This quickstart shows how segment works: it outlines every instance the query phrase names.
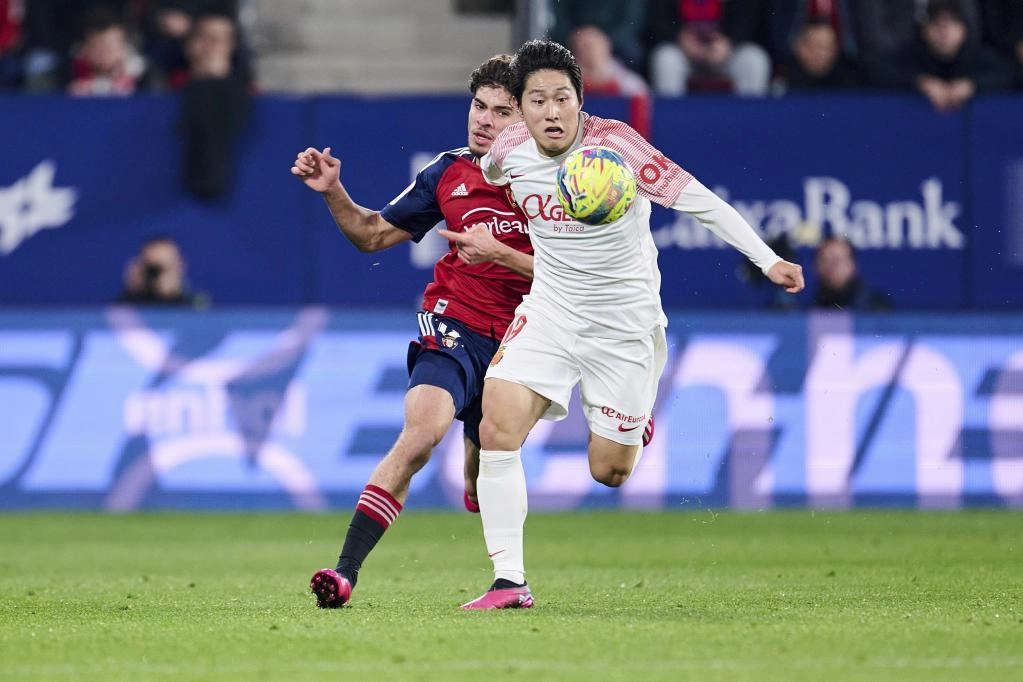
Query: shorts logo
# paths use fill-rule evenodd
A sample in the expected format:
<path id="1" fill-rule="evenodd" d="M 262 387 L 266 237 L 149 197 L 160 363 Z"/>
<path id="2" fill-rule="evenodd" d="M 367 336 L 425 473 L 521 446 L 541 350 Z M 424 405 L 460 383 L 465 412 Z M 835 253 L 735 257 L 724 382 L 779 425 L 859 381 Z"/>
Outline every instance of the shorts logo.
<path id="1" fill-rule="evenodd" d="M 440 338 L 441 345 L 449 349 L 454 349 L 460 344 L 460 334 L 457 330 L 449 329 L 445 323 L 441 322 L 437 327 L 438 334 Z"/>
<path id="2" fill-rule="evenodd" d="M 645 426 L 649 418 L 648 415 L 633 416 L 625 414 L 610 406 L 602 406 L 601 413 L 605 416 L 613 420 L 620 422 L 617 427 L 618 431 L 623 433 L 632 431 L 642 426 Z"/>
<path id="3" fill-rule="evenodd" d="M 506 347 L 502 345 L 498 349 L 494 355 L 490 363 L 490 367 L 496 366 L 503 358 L 505 353 Z"/>

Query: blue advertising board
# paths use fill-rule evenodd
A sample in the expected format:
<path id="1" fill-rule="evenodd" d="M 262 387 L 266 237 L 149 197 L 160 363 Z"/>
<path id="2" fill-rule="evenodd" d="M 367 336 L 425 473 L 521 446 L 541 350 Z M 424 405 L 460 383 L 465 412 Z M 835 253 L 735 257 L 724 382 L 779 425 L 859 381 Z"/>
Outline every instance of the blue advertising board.
<path id="1" fill-rule="evenodd" d="M 921 98 L 889 98 L 792 96 L 770 102 L 713 98 L 707 101 L 657 100 L 652 137 L 661 150 L 730 202 L 769 242 L 783 235 L 800 251 L 800 260 L 809 266 L 813 249 L 823 236 L 846 235 L 857 249 L 863 277 L 875 287 L 890 294 L 898 308 L 964 308 L 964 255 L 970 231 L 966 214 L 964 123 L 962 114 L 936 116 Z M 687 215 L 659 210 L 653 226 L 660 250 L 665 289 L 675 285 L 713 304 L 716 290 L 727 289 L 729 299 L 757 303 L 757 293 L 731 274 L 740 260 Z M 668 273 L 677 273 L 676 285 Z"/>
<path id="2" fill-rule="evenodd" d="M 167 233 L 183 245 L 192 284 L 219 305 L 343 305 L 364 308 L 414 305 L 445 242 L 432 234 L 419 245 L 402 244 L 387 253 L 361 254 L 340 235 L 319 197 L 288 173 L 295 154 L 308 146 L 330 146 L 343 162 L 343 179 L 358 203 L 375 210 L 394 197 L 435 153 L 465 144 L 468 96 L 449 97 L 370 97 L 258 98 L 252 120 L 236 145 L 233 190 L 223 201 L 203 202 L 190 198 L 181 186 L 181 144 L 174 130 L 180 100 L 172 96 L 142 96 L 125 100 L 10 97 L 0 98 L 0 124 L 8 132 L 0 169 L 0 305 L 103 305 L 117 297 L 126 263 L 144 238 Z M 845 234 L 856 244 L 864 277 L 903 310 L 1016 309 L 1023 305 L 1023 169 L 1023 97 L 981 97 L 961 113 L 937 114 L 918 96 L 784 97 L 757 101 L 722 97 L 653 100 L 651 141 L 731 202 L 767 240 L 787 236 L 811 278 L 811 250 L 823 235 Z M 771 305 L 771 292 L 746 280 L 740 256 L 686 216 L 656 208 L 652 226 L 661 254 L 664 305 L 677 309 L 736 309 Z M 594 97 L 586 106 L 593 114 L 628 119 L 628 101 Z M 809 290 L 798 301 L 809 304 Z"/>
<path id="3" fill-rule="evenodd" d="M 969 137 L 972 149 L 970 172 L 971 193 L 975 198 L 972 215 L 974 223 L 970 289 L 973 303 L 980 308 L 1023 308 L 1023 115 L 1019 97 L 991 97 L 978 102 L 971 110 Z"/>
<path id="4" fill-rule="evenodd" d="M 318 307 L 197 312 L 148 312 L 118 307 L 85 312 L 0 312 L 0 509 L 64 507 L 118 510 L 169 508 L 291 508 L 314 510 L 352 506 L 377 462 L 401 430 L 406 383 L 405 348 L 418 327 L 412 312 L 368 313 Z M 783 506 L 837 508 L 886 505 L 951 508 L 973 505 L 1023 507 L 1023 315 L 854 316 L 839 314 L 671 314 L 667 361 L 654 411 L 658 430 L 632 478 L 620 489 L 608 489 L 591 480 L 586 455 L 586 426 L 575 398 L 567 420 L 538 423 L 522 450 L 532 509 L 569 509 L 589 506 L 684 509 L 719 507 L 759 509 Z M 463 448 L 460 429 L 454 427 L 412 484 L 410 498 L 418 509 L 461 505 Z"/>

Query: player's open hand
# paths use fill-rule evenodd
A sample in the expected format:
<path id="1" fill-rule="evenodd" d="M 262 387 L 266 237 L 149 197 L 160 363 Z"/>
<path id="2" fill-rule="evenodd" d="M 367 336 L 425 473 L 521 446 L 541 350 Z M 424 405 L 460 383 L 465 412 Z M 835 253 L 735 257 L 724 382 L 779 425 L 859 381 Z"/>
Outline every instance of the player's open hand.
<path id="1" fill-rule="evenodd" d="M 782 260 L 771 267 L 767 273 L 768 279 L 775 284 L 784 287 L 787 292 L 794 294 L 803 290 L 805 286 L 804 278 L 801 265 Z"/>
<path id="2" fill-rule="evenodd" d="M 481 263 L 492 262 L 498 259 L 503 246 L 494 236 L 488 227 L 482 223 L 478 223 L 461 232 L 455 232 L 444 229 L 438 231 L 439 234 L 455 244 L 457 249 L 459 258 L 468 264 L 472 265 Z"/>
<path id="3" fill-rule="evenodd" d="M 338 184 L 340 176 L 340 160 L 332 156 L 328 146 L 321 151 L 311 147 L 298 154 L 290 172 L 302 180 L 308 187 L 319 192 L 324 192 L 334 187 Z"/>

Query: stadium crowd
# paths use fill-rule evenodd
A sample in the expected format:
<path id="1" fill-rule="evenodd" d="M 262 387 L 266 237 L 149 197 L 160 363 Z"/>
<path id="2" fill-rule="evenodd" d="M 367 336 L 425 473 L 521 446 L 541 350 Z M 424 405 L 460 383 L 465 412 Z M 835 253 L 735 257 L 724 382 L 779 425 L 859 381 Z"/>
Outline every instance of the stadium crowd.
<path id="1" fill-rule="evenodd" d="M 581 63 L 589 93 L 630 96 L 676 96 L 700 92 L 726 92 L 753 97 L 798 92 L 872 88 L 918 90 L 941 110 L 956 108 L 978 91 L 1023 89 L 1023 3 L 1013 0 L 548 0 L 547 36 L 571 48 Z M 122 95 L 151 90 L 179 90 L 203 72 L 194 46 L 203 18 L 212 15 L 230 19 L 233 33 L 229 73 L 251 87 L 254 81 L 251 55 L 237 29 L 241 0 L 0 0 L 0 90 L 34 92 L 65 91 L 73 95 Z"/>
<path id="2" fill-rule="evenodd" d="M 253 82 L 250 57 L 238 32 L 238 17 L 242 0 L 0 0 L 0 91 L 20 91 L 32 93 L 63 92 L 76 96 L 124 96 L 146 91 L 183 90 L 190 81 L 215 78 L 232 78 L 250 88 Z"/>
<path id="3" fill-rule="evenodd" d="M 640 90 L 637 79 L 657 95 L 678 96 L 698 92 L 727 92 L 750 97 L 781 95 L 788 92 L 814 92 L 862 89 L 917 89 L 941 111 L 958 107 L 976 92 L 1023 89 L 1023 3 L 1013 0 L 645 0 L 558 0 L 551 2 L 551 37 L 575 49 L 581 32 L 589 44 L 597 40 L 592 33 L 602 34 L 610 46 L 604 65 L 597 68 L 580 59 L 587 80 L 597 80 L 591 92 L 630 95 Z M 603 74 L 622 73 L 616 85 Z"/>

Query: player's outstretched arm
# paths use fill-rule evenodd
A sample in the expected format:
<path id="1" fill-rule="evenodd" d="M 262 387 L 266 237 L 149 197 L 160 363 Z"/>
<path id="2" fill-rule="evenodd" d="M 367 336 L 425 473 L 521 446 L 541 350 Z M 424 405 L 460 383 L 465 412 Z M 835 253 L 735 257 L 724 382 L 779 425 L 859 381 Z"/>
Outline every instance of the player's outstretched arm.
<path id="1" fill-rule="evenodd" d="M 439 234 L 455 244 L 458 251 L 459 258 L 470 265 L 488 262 L 494 262 L 530 280 L 533 278 L 533 256 L 513 248 L 497 240 L 485 224 L 477 224 L 460 233 L 444 229 L 438 230 Z"/>
<path id="2" fill-rule="evenodd" d="M 328 146 L 321 151 L 311 147 L 298 154 L 291 170 L 292 174 L 302 180 L 305 185 L 322 195 L 340 232 L 361 251 L 370 252 L 382 250 L 411 238 L 410 233 L 396 227 L 387 221 L 377 212 L 358 205 L 353 201 L 340 181 L 340 160 L 332 156 Z"/>

